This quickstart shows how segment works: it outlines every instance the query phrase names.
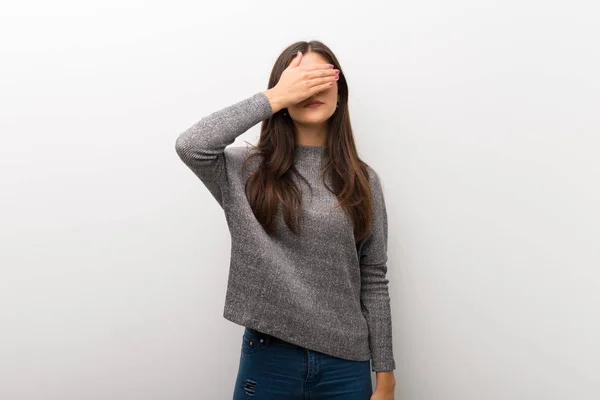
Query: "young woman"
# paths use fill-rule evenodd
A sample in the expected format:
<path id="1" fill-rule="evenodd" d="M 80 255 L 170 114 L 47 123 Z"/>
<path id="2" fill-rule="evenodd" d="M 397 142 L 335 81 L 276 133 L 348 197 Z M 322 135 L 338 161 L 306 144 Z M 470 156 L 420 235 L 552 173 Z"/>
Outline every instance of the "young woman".
<path id="1" fill-rule="evenodd" d="M 239 369 L 233 399 L 298 399 L 391 400 L 395 387 L 391 313 L 387 278 L 387 213 L 381 182 L 375 171 L 358 157 L 348 112 L 348 86 L 337 59 L 329 48 L 319 41 L 294 43 L 284 50 L 275 62 L 267 89 L 210 114 L 179 135 L 175 144 L 178 155 L 203 183 L 223 209 L 232 239 L 230 268 L 224 311 L 224 318 L 245 327 L 242 338 Z M 257 146 L 228 147 L 237 137 L 262 120 L 261 132 Z M 376 389 L 372 390 L 371 369 L 376 372 Z"/>

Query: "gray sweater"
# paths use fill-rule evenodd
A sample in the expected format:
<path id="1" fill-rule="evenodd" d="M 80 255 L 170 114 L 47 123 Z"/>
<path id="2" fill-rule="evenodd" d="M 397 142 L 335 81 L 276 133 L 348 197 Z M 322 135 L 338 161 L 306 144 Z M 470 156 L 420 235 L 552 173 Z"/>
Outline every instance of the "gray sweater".
<path id="1" fill-rule="evenodd" d="M 319 175 L 324 158 L 324 146 L 295 145 L 294 165 L 313 187 L 312 194 L 302 179 L 295 179 L 303 194 L 301 233 L 298 237 L 287 228 L 280 212 L 277 221 L 279 235 L 275 238 L 268 236 L 256 219 L 246 198 L 244 189 L 245 179 L 258 167 L 259 157 L 251 159 L 242 177 L 242 162 L 252 147 L 227 147 L 242 133 L 273 114 L 270 102 L 262 91 L 206 116 L 179 135 L 176 141 L 176 153 L 203 183 L 224 211 L 231 237 L 231 258 L 223 317 L 242 326 L 249 327 L 303 347 L 347 360 L 365 361 L 371 359 L 372 371 L 395 370 L 392 346 L 392 326 L 387 273 L 387 216 L 382 186 L 377 174 L 369 167 L 369 177 L 374 198 L 374 215 L 371 235 L 355 244 L 352 224 L 341 208 L 332 209 L 337 200 L 325 187 Z"/>

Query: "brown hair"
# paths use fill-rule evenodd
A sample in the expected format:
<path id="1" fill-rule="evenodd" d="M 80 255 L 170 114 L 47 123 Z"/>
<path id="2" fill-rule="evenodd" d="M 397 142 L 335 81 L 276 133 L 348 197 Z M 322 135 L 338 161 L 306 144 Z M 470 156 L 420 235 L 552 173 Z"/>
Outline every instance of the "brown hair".
<path id="1" fill-rule="evenodd" d="M 339 62 L 331 50 L 320 41 L 299 41 L 288 46 L 278 57 L 273 67 L 268 84 L 269 89 L 277 84 L 281 75 L 299 50 L 304 54 L 311 51 L 316 52 L 340 70 L 338 84 L 339 106 L 329 120 L 329 129 L 326 147 L 324 151 L 327 163 L 320 173 L 323 180 L 324 174 L 329 174 L 333 188 L 326 186 L 339 200 L 335 207 L 341 206 L 353 222 L 355 241 L 358 242 L 368 235 L 372 221 L 372 198 L 369 177 L 368 165 L 359 159 L 354 141 L 348 108 L 348 85 Z M 283 115 L 284 108 L 262 121 L 259 141 L 254 150 L 246 159 L 242 168 L 253 157 L 263 157 L 258 169 L 247 179 L 245 188 L 247 198 L 255 216 L 268 234 L 272 235 L 277 233 L 275 215 L 282 206 L 284 220 L 291 231 L 297 234 L 299 229 L 298 219 L 301 212 L 302 199 L 300 190 L 293 180 L 291 174 L 295 174 L 305 180 L 293 166 L 295 139 L 294 131 L 295 127 L 289 115 Z"/>

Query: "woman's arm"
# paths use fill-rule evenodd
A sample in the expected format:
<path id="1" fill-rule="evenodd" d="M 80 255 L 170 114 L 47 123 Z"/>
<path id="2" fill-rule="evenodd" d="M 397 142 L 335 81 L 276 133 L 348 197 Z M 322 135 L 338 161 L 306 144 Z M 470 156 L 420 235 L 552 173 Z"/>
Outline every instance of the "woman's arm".
<path id="1" fill-rule="evenodd" d="M 228 188 L 228 182 L 226 170 L 225 147 L 233 143 L 237 137 L 259 122 L 271 116 L 273 112 L 269 98 L 261 91 L 249 97 L 206 116 L 179 135 L 175 145 L 176 151 L 181 159 L 205 185 L 219 204 L 223 208 L 223 194 Z"/>
<path id="2" fill-rule="evenodd" d="M 372 370 L 378 372 L 395 370 L 392 342 L 392 324 L 389 293 L 388 292 L 388 281 L 386 277 L 387 267 L 387 244 L 388 230 L 386 206 L 381 182 L 375 171 L 369 168 L 373 199 L 373 212 L 372 231 L 360 247 L 361 293 L 362 312 L 366 319 L 368 325 L 370 346 L 372 354 Z M 385 374 L 388 379 L 390 374 Z"/>
<path id="3" fill-rule="evenodd" d="M 259 92 L 248 98 L 208 115 L 179 135 L 176 142 L 176 152 L 182 160 L 202 181 L 223 208 L 224 193 L 228 190 L 226 163 L 224 151 L 226 146 L 234 142 L 236 137 L 240 135 L 259 122 L 291 104 L 295 104 L 333 85 L 336 79 L 336 71 L 331 64 L 318 64 L 307 67 L 299 67 L 303 54 L 299 52 L 282 73 L 276 86 L 268 90 Z"/>

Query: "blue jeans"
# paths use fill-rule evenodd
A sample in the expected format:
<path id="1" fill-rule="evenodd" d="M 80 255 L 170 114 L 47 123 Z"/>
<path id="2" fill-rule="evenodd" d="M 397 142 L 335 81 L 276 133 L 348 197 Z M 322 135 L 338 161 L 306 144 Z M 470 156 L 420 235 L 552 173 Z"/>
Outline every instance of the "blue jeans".
<path id="1" fill-rule="evenodd" d="M 369 400 L 373 392 L 371 380 L 370 361 L 355 361 L 342 359 L 304 348 L 259 331 L 246 327 L 242 339 L 239 369 L 235 385 L 233 400 L 319 400 L 324 399 Z"/>

